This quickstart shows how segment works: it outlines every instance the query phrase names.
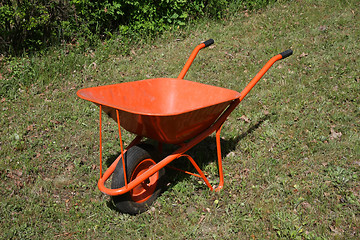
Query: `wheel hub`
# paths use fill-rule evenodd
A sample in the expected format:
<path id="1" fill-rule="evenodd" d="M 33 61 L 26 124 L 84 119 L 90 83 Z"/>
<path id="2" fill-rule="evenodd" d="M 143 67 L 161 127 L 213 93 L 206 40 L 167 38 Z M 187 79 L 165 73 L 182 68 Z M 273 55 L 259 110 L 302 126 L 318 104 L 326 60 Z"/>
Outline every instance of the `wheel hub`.
<path id="1" fill-rule="evenodd" d="M 144 202 L 150 198 L 154 192 L 159 178 L 159 173 L 157 172 L 151 176 L 133 189 L 130 192 L 131 199 L 135 202 L 140 203 Z M 151 168 L 156 164 L 152 159 L 145 159 L 138 164 L 134 170 L 131 177 L 130 181 L 132 181 Z"/>

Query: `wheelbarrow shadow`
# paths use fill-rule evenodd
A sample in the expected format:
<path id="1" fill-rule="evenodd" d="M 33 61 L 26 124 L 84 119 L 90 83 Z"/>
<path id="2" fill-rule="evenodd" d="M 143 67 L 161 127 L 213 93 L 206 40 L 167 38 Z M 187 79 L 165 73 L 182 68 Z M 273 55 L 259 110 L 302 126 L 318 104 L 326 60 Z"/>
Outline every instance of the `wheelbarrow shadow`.
<path id="1" fill-rule="evenodd" d="M 216 137 L 211 135 L 195 146 L 186 153 L 187 154 L 194 158 L 194 159 L 202 171 L 210 164 L 213 162 L 217 164 L 217 160 Z M 272 114 L 268 114 L 264 116 L 254 124 L 250 126 L 247 130 L 234 138 L 226 139 L 221 138 L 221 155 L 223 159 L 230 153 L 234 151 L 239 142 L 255 131 L 257 129 L 267 120 L 270 119 Z M 189 175 L 172 169 L 168 168 L 166 169 L 167 173 L 166 174 L 168 182 L 168 188 L 165 190 L 169 190 L 178 183 L 189 177 Z M 183 170 L 192 172 L 197 173 L 195 169 L 190 162 L 185 158 L 180 158 L 169 165 Z M 206 189 L 206 185 L 201 185 Z M 166 153 L 168 154 L 172 152 L 171 151 Z"/>
<path id="2" fill-rule="evenodd" d="M 187 154 L 194 158 L 194 159 L 202 171 L 212 162 L 217 163 L 216 136 L 211 135 L 185 153 Z M 187 171 L 197 173 L 191 163 L 185 158 L 180 158 L 176 160 L 169 164 L 171 166 L 166 168 L 166 172 L 163 181 L 165 182 L 164 186 L 163 191 L 170 191 L 178 183 L 190 177 L 189 175 L 173 169 L 171 167 L 178 168 Z M 266 120 L 270 119 L 273 114 L 269 114 L 262 117 L 259 121 L 252 125 L 244 132 L 234 138 L 226 139 L 221 139 L 221 150 L 222 158 L 226 157 L 230 153 L 235 150 L 238 143 L 252 133 L 262 125 Z M 162 154 L 160 157 L 160 159 L 174 152 L 178 147 L 173 145 L 164 145 Z M 108 168 L 116 159 L 120 154 L 120 152 L 110 156 L 104 161 Z M 111 199 L 106 203 L 108 207 L 113 210 L 118 211 L 114 205 Z M 154 140 L 146 140 L 145 143 L 154 145 Z M 199 186 L 200 190 L 202 188 L 207 189 L 206 184 Z"/>

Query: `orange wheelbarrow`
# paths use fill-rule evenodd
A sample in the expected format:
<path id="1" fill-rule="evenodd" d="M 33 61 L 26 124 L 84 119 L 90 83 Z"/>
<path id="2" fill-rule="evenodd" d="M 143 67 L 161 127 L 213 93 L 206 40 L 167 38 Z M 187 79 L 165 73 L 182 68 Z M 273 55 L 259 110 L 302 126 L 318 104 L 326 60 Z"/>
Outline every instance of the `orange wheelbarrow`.
<path id="1" fill-rule="evenodd" d="M 215 42 L 211 39 L 200 44 L 194 49 L 182 70 L 177 78 L 157 78 L 89 88 L 78 90 L 77 95 L 81 98 L 93 102 L 100 107 L 100 178 L 97 185 L 100 191 L 111 196 L 117 209 L 122 212 L 133 214 L 144 212 L 160 194 L 163 187 L 164 166 L 181 157 L 187 158 L 196 169 L 197 173 L 180 170 L 203 179 L 206 185 L 212 190 L 218 191 L 223 188 L 224 180 L 222 165 L 220 142 L 220 133 L 222 125 L 230 114 L 272 65 L 277 61 L 291 55 L 293 50 L 288 50 L 272 57 L 241 93 L 227 89 L 185 80 L 183 79 L 197 54 L 201 49 L 209 46 Z M 216 138 L 219 178 L 219 185 L 214 188 L 192 157 L 185 153 L 214 132 L 216 132 Z M 101 127 L 102 111 L 106 113 L 117 122 L 120 142 L 121 154 L 103 174 L 102 169 L 102 132 Z M 160 160 L 156 158 L 156 151 L 162 151 L 162 144 L 174 144 L 179 146 L 177 150 Z M 121 127 L 137 135 L 127 148 L 123 148 L 121 133 Z M 142 138 L 147 138 L 155 140 L 159 143 L 157 150 L 147 144 L 141 143 Z M 112 174 L 111 188 L 106 187 L 105 183 Z"/>

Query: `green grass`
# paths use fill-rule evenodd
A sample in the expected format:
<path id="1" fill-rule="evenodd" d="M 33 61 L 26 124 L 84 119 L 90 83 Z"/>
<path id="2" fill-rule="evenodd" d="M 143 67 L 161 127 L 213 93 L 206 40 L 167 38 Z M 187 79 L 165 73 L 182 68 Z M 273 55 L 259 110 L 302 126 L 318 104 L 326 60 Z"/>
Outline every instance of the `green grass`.
<path id="1" fill-rule="evenodd" d="M 360 154 L 360 107 L 359 103 L 360 77 L 359 63 L 360 55 L 360 31 L 359 2 L 355 0 L 343 1 L 280 1 L 260 11 L 249 13 L 241 12 L 222 22 L 203 22 L 183 31 L 166 33 L 151 44 L 140 43 L 124 56 L 120 41 L 109 42 L 93 51 L 79 52 L 71 46 L 51 50 L 45 55 L 3 60 L 1 64 L 1 127 L 0 144 L 1 198 L 0 213 L 1 239 L 84 239 L 115 238 L 128 239 L 360 239 L 360 186 L 359 182 Z M 86 87 L 158 77 L 176 77 L 193 48 L 201 41 L 210 38 L 215 39 L 215 45 L 200 52 L 185 78 L 191 80 L 241 91 L 270 57 L 291 47 L 294 51 L 293 56 L 275 64 L 231 115 L 222 130 L 222 144 L 224 160 L 225 188 L 219 193 L 210 192 L 205 185 L 192 177 L 176 175 L 170 185 L 149 211 L 137 216 L 130 216 L 115 212 L 108 198 L 97 189 L 98 167 L 98 107 L 76 97 L 76 90 Z M 190 152 L 216 184 L 215 137 L 211 136 Z M 104 118 L 104 159 L 108 160 L 119 152 L 116 123 Z M 133 136 L 124 132 L 125 143 L 129 143 Z M 21 84 L 11 89 L 12 82 Z"/>

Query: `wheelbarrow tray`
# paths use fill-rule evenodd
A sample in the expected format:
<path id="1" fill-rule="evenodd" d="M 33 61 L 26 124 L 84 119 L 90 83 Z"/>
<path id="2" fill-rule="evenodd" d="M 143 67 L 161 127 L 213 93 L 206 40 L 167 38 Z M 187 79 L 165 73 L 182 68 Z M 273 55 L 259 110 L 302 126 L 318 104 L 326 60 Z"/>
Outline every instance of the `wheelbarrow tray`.
<path id="1" fill-rule="evenodd" d="M 172 78 L 157 78 L 131 82 L 81 89 L 76 93 L 79 97 L 102 106 L 102 110 L 117 122 L 117 117 L 116 110 L 119 110 L 119 115 L 121 126 L 127 130 L 137 135 L 157 140 L 164 143 L 176 144 L 181 143 L 196 136 L 203 131 L 211 126 L 232 101 L 240 97 L 240 93 L 233 90 L 185 80 Z"/>

